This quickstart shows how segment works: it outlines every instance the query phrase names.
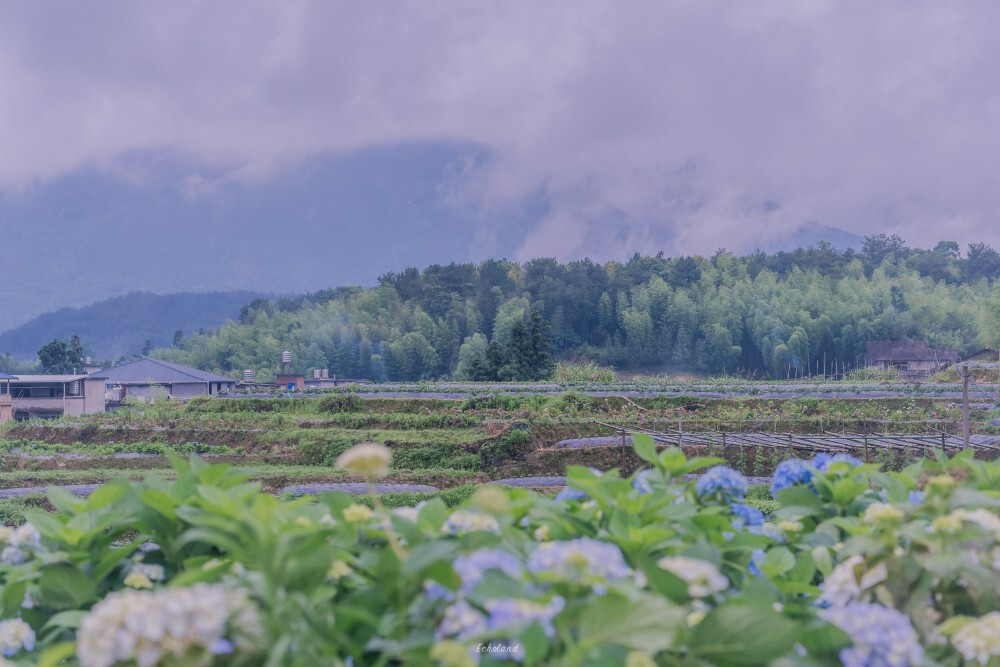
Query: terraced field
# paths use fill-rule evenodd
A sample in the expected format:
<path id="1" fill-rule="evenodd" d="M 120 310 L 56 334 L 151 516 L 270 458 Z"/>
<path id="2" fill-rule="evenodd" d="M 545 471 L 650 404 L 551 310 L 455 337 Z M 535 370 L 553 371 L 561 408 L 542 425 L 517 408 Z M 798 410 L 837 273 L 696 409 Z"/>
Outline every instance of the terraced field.
<path id="1" fill-rule="evenodd" d="M 0 430 L 0 500 L 0 519 L 26 504 L 45 504 L 40 490 L 49 485 L 69 486 L 85 494 L 89 486 L 120 476 L 172 475 L 167 453 L 197 454 L 213 461 L 234 463 L 271 493 L 310 493 L 332 488 L 365 492 L 362 481 L 334 470 L 335 458 L 354 443 L 370 441 L 384 443 L 393 450 L 392 470 L 379 489 L 386 504 L 410 503 L 437 493 L 451 503 L 467 497 L 477 485 L 492 481 L 531 478 L 522 484 L 547 490 L 559 486 L 567 465 L 580 464 L 602 469 L 633 469 L 639 464 L 627 443 L 622 447 L 621 428 L 690 433 L 713 432 L 770 434 L 779 445 L 785 434 L 872 433 L 872 459 L 895 468 L 921 453 L 878 447 L 880 433 L 959 433 L 960 408 L 952 399 L 929 397 L 896 397 L 872 399 L 760 398 L 719 399 L 702 396 L 595 396 L 573 393 L 558 395 L 500 394 L 450 399 L 337 394 L 302 398 L 220 398 L 147 406 L 84 418 L 12 423 Z M 726 457 L 729 464 L 752 476 L 767 476 L 778 462 L 798 452 L 782 446 L 736 447 L 704 441 L 684 449 Z M 1000 435 L 991 410 L 973 410 L 973 431 L 979 439 Z M 992 458 L 994 449 L 980 453 Z"/>

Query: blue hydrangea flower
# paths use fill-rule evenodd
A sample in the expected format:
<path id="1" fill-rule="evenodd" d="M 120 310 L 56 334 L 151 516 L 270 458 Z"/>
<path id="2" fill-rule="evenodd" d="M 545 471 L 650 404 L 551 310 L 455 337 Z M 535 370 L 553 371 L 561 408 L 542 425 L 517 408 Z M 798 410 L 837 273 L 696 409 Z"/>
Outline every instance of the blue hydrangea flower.
<path id="1" fill-rule="evenodd" d="M 810 463 L 815 468 L 821 472 L 828 472 L 831 464 L 844 462 L 849 464 L 853 467 L 862 465 L 861 461 L 855 457 L 845 453 L 840 453 L 832 455 L 825 453 L 818 453 Z"/>
<path id="2" fill-rule="evenodd" d="M 484 606 L 489 615 L 487 621 L 488 629 L 494 630 L 518 623 L 538 622 L 542 627 L 546 635 L 551 638 L 555 636 L 555 630 L 552 623 L 555 616 L 563 609 L 565 602 L 562 597 L 556 596 L 547 603 L 540 603 L 529 600 L 512 598 L 493 599 L 485 601 Z"/>
<path id="3" fill-rule="evenodd" d="M 896 610 L 877 604 L 851 602 L 842 607 L 831 607 L 820 612 L 821 616 L 840 628 L 852 638 L 853 646 L 842 649 L 839 656 L 844 667 L 867 667 L 871 666 L 914 667 L 923 664 L 924 653 L 917 634 L 907 616 Z"/>
<path id="4" fill-rule="evenodd" d="M 650 469 L 645 469 L 638 472 L 633 478 L 632 483 L 632 487 L 642 495 L 648 494 L 653 492 L 653 488 L 648 478 L 653 471 Z"/>
<path id="5" fill-rule="evenodd" d="M 728 502 L 737 501 L 742 501 L 749 487 L 747 479 L 737 471 L 725 466 L 716 466 L 700 477 L 696 485 L 697 496 L 708 496 L 717 495 L 723 500 Z"/>
<path id="6" fill-rule="evenodd" d="M 483 548 L 468 555 L 456 557 L 452 567 L 462 580 L 461 593 L 469 593 L 482 579 L 485 571 L 495 569 L 503 572 L 513 578 L 521 577 L 522 566 L 517 557 L 506 551 L 499 549 L 487 549 Z"/>
<path id="7" fill-rule="evenodd" d="M 763 564 L 766 554 L 763 549 L 755 549 L 751 555 L 751 559 L 748 565 L 748 571 L 752 576 L 757 577 L 762 576 L 762 572 L 761 567 Z"/>
<path id="8" fill-rule="evenodd" d="M 213 641 L 210 647 L 211 652 L 216 655 L 225 655 L 233 653 L 235 649 L 235 645 L 229 640 L 220 638 Z"/>
<path id="9" fill-rule="evenodd" d="M 495 632 L 516 624 L 539 623 L 548 637 L 555 637 L 553 619 L 566 606 L 563 597 L 555 596 L 546 604 L 527 599 L 505 598 L 487 600 L 483 605 L 485 613 L 462 600 L 446 608 L 444 616 L 435 633 L 437 639 L 453 638 L 460 641 L 475 638 L 484 638 Z M 508 659 L 523 660 L 523 652 L 504 655 L 494 655 L 494 659 Z M 495 636 L 490 639 L 507 639 Z"/>
<path id="10" fill-rule="evenodd" d="M 743 503 L 731 503 L 731 509 L 737 518 L 732 522 L 735 528 L 740 529 L 746 526 L 763 526 L 765 519 L 763 512 L 757 508 Z"/>
<path id="11" fill-rule="evenodd" d="M 803 460 L 796 458 L 783 461 L 776 466 L 770 487 L 772 496 L 781 490 L 800 484 L 810 484 L 813 474 L 813 472 Z"/>
<path id="12" fill-rule="evenodd" d="M 591 497 L 588 494 L 582 491 L 567 486 L 555 496 L 554 501 L 559 502 L 570 500 L 581 502 L 589 499 Z M 603 475 L 603 472 L 590 466 L 588 469 L 597 476 Z"/>
<path id="13" fill-rule="evenodd" d="M 909 491 L 908 498 L 908 502 L 914 505 L 919 505 L 924 503 L 925 497 L 925 492 L 917 490 Z"/>
<path id="14" fill-rule="evenodd" d="M 577 501 L 583 501 L 589 498 L 589 495 L 582 491 L 566 486 L 553 498 L 557 502 L 561 502 L 570 500 Z"/>
<path id="15" fill-rule="evenodd" d="M 487 629 L 487 618 L 483 613 L 464 600 L 460 600 L 445 609 L 444 617 L 436 630 L 437 639 L 450 638 L 456 638 L 460 640 L 468 639 L 484 633 Z"/>
<path id="16" fill-rule="evenodd" d="M 520 577 L 523 571 L 521 563 L 516 556 L 504 550 L 483 548 L 467 555 L 458 556 L 453 563 L 453 568 L 461 580 L 459 594 L 468 594 L 482 579 L 485 572 L 491 569 L 497 569 L 514 578 Z M 424 596 L 433 600 L 443 599 L 451 600 L 455 597 L 452 591 L 439 583 L 427 580 L 424 584 Z"/>
<path id="17" fill-rule="evenodd" d="M 620 548 L 616 545 L 585 537 L 567 541 L 541 542 L 528 557 L 526 567 L 531 573 L 549 575 L 563 580 L 574 581 L 589 581 L 595 579 L 610 581 L 624 580 L 632 575 L 632 570 L 627 566 Z"/>

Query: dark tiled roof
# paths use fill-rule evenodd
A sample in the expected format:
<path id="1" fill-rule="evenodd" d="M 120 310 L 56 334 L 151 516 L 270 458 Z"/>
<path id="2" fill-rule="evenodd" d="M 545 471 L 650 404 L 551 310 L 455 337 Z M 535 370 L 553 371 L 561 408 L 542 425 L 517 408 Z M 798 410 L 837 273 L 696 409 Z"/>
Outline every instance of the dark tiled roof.
<path id="1" fill-rule="evenodd" d="M 234 383 L 235 379 L 158 359 L 144 358 L 95 372 L 92 376 L 105 378 L 110 382 L 128 384 L 146 384 L 151 382 L 161 384 L 208 382 L 223 382 Z"/>
<path id="2" fill-rule="evenodd" d="M 0 379 L 16 379 L 16 376 L 7 375 L 7 374 L 0 372 Z"/>
<path id="3" fill-rule="evenodd" d="M 866 357 L 869 362 L 885 361 L 890 362 L 922 361 L 955 362 L 959 361 L 960 355 L 958 351 L 953 349 L 931 349 L 925 341 L 869 341 L 867 345 Z"/>

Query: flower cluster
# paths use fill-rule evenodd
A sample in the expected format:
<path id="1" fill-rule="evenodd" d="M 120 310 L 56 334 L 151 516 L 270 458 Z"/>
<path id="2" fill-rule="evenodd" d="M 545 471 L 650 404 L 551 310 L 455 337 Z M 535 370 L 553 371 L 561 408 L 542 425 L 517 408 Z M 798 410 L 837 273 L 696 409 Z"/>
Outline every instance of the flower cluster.
<path id="1" fill-rule="evenodd" d="M 443 526 L 444 533 L 456 536 L 471 532 L 480 531 L 499 533 L 500 529 L 498 521 L 491 515 L 485 513 L 465 510 L 456 510 L 448 517 Z"/>
<path id="2" fill-rule="evenodd" d="M 853 602 L 861 600 L 865 593 L 887 579 L 887 570 L 885 564 L 881 563 L 868 570 L 864 570 L 865 562 L 861 556 L 855 555 L 837 565 L 825 579 L 822 585 L 823 593 L 820 600 L 823 605 L 841 607 Z"/>
<path id="3" fill-rule="evenodd" d="M 165 577 L 165 573 L 164 568 L 160 565 L 155 564 L 135 563 L 130 568 L 123 581 L 126 586 L 137 589 L 145 589 L 152 588 L 155 581 L 163 581 Z"/>
<path id="4" fill-rule="evenodd" d="M 457 556 L 453 564 L 453 568 L 461 580 L 459 593 L 464 595 L 469 593 L 482 579 L 486 571 L 493 569 L 503 572 L 513 578 L 521 577 L 523 570 L 521 563 L 516 556 L 504 550 L 483 548 L 466 555 Z M 426 596 L 432 599 L 453 599 L 452 592 L 436 582 L 426 582 L 424 587 Z"/>
<path id="5" fill-rule="evenodd" d="M 840 659 L 845 667 L 865 667 L 873 665 L 882 665 L 894 667 L 917 667 L 923 663 L 924 653 L 917 634 L 908 617 L 899 611 L 876 604 L 857 602 L 852 602 L 842 607 L 832 607 L 821 612 L 821 616 L 840 628 L 851 637 L 854 644 L 840 651 Z"/>
<path id="6" fill-rule="evenodd" d="M 388 471 L 388 467 L 391 459 L 391 451 L 384 445 L 376 443 L 360 443 L 353 446 L 341 454 L 336 461 L 336 468 L 367 478 L 383 477 Z"/>
<path id="7" fill-rule="evenodd" d="M 740 529 L 745 526 L 753 527 L 762 526 L 765 522 L 765 518 L 763 512 L 757 508 L 743 503 L 732 503 L 731 508 L 737 519 L 733 522 L 736 529 Z"/>
<path id="8" fill-rule="evenodd" d="M 682 556 L 672 556 L 660 559 L 657 564 L 661 568 L 670 572 L 688 584 L 688 594 L 692 597 L 699 598 L 706 597 L 725 590 L 728 585 L 728 579 L 712 564 L 706 561 Z"/>
<path id="9" fill-rule="evenodd" d="M 747 493 L 749 486 L 747 478 L 737 471 L 725 466 L 715 466 L 699 478 L 696 485 L 696 491 L 699 497 L 712 496 L 717 496 L 726 502 L 742 501 Z"/>
<path id="10" fill-rule="evenodd" d="M 653 493 L 653 488 L 648 478 L 653 471 L 649 469 L 645 469 L 640 471 L 633 477 L 632 486 L 640 495 L 644 495 Z"/>
<path id="11" fill-rule="evenodd" d="M 798 458 L 788 459 L 778 464 L 772 477 L 771 488 L 772 495 L 782 490 L 799 484 L 812 486 L 811 482 L 815 471 L 826 473 L 833 464 L 845 463 L 852 467 L 860 466 L 862 462 L 857 458 L 845 453 L 832 454 L 826 453 L 819 453 L 811 461 L 804 461 Z"/>
<path id="12" fill-rule="evenodd" d="M 0 621 L 0 652 L 7 657 L 15 656 L 20 650 L 33 651 L 35 644 L 35 633 L 29 625 L 20 619 L 9 619 Z"/>
<path id="13" fill-rule="evenodd" d="M 566 604 L 562 597 L 556 596 L 545 603 L 519 598 L 501 598 L 484 601 L 483 612 L 462 599 L 446 608 L 443 618 L 436 631 L 436 639 L 449 639 L 468 640 L 474 638 L 485 638 L 490 633 L 499 632 L 516 625 L 538 622 L 548 637 L 553 637 L 556 633 L 552 622 Z M 507 657 L 515 659 L 523 659 L 523 653 L 518 651 Z M 492 639 L 502 639 L 498 636 Z"/>
<path id="14" fill-rule="evenodd" d="M 622 552 L 616 545 L 585 537 L 567 541 L 544 542 L 538 545 L 528 557 L 526 566 L 529 571 L 535 574 L 549 575 L 561 580 L 580 582 L 593 580 L 616 581 L 623 580 L 632 576 L 632 571 L 625 562 Z"/>
<path id="15" fill-rule="evenodd" d="M 784 460 L 777 465 L 774 472 L 770 489 L 772 496 L 781 490 L 800 484 L 810 484 L 813 473 L 806 461 L 796 458 Z"/>
<path id="16" fill-rule="evenodd" d="M 466 593 L 471 590 L 482 580 L 484 572 L 491 569 L 498 570 L 514 578 L 520 577 L 522 573 L 522 566 L 517 557 L 506 551 L 498 549 L 480 549 L 467 555 L 457 557 L 453 564 L 453 568 L 462 581 L 461 592 Z"/>
<path id="17" fill-rule="evenodd" d="M 167 656 L 182 658 L 189 655 L 232 652 L 241 638 L 227 637 L 227 628 L 239 629 L 243 636 L 252 636 L 258 624 L 256 613 L 245 595 L 217 585 L 196 584 L 189 587 L 162 588 L 154 591 L 139 591 L 129 590 L 112 593 L 96 604 L 82 621 L 77 634 L 77 653 L 81 667 L 110 667 L 119 662 L 134 662 L 141 667 L 148 667 L 158 664 Z"/>
<path id="18" fill-rule="evenodd" d="M 961 627 L 952 637 L 952 644 L 969 663 L 976 662 L 984 665 L 988 664 L 992 658 L 1000 656 L 1000 612 L 993 611 Z"/>
<path id="19" fill-rule="evenodd" d="M 829 472 L 831 465 L 838 463 L 845 463 L 852 467 L 860 466 L 862 463 L 859 459 L 851 455 L 844 453 L 831 454 L 825 453 L 819 453 L 813 459 L 810 464 L 819 471 L 824 473 Z"/>
<path id="20" fill-rule="evenodd" d="M 38 531 L 29 521 L 14 529 L 6 527 L 0 527 L 0 543 L 4 544 L 0 555 L 0 562 L 11 565 L 17 565 L 27 560 L 31 552 L 40 548 L 40 535 Z"/>
<path id="21" fill-rule="evenodd" d="M 588 499 L 589 495 L 582 491 L 580 491 L 569 486 L 562 488 L 554 498 L 555 502 L 575 501 L 580 502 Z"/>

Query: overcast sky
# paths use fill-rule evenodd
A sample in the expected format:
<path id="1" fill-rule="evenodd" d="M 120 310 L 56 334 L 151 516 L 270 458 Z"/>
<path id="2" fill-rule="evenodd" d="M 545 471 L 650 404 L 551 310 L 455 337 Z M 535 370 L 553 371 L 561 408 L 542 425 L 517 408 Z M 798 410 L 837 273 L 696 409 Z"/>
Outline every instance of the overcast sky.
<path id="1" fill-rule="evenodd" d="M 232 179 L 268 179 L 285 166 L 321 151 L 451 138 L 493 148 L 495 160 L 459 173 L 441 191 L 456 203 L 498 212 L 542 188 L 552 209 L 523 241 L 520 256 L 610 254 L 652 249 L 655 239 L 670 238 L 674 252 L 710 252 L 723 245 L 739 251 L 780 235 L 807 220 L 860 233 L 898 232 L 915 245 L 932 245 L 939 238 L 1000 243 L 1000 130 L 1000 2 L 699 0 L 435 1 L 122 2 L 5 2 L 0 13 L 0 188 L 23 190 L 89 163 L 108 164 L 127 150 L 169 148 L 225 168 Z"/>

